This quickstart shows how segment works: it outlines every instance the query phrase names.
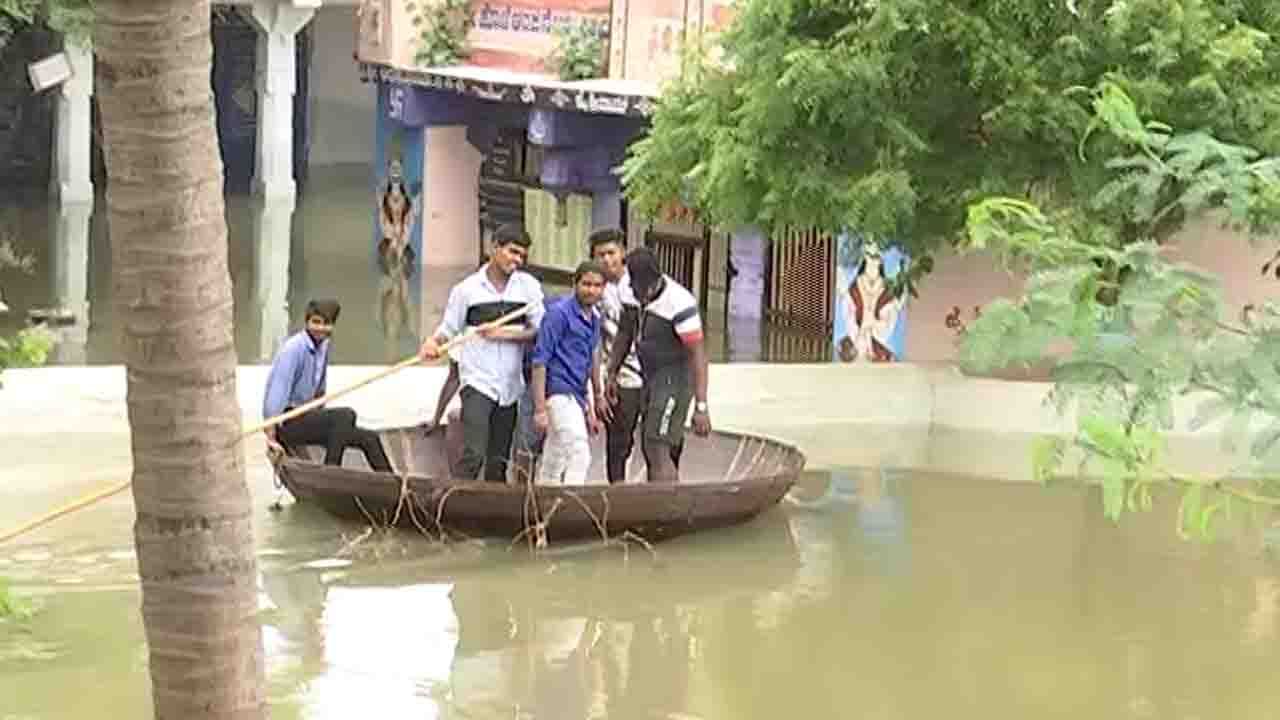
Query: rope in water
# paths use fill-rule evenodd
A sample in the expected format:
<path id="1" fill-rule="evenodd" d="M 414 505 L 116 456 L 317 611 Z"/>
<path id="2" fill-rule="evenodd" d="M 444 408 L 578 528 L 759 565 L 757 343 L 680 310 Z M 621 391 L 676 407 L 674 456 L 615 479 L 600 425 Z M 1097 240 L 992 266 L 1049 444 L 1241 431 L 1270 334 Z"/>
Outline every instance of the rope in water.
<path id="1" fill-rule="evenodd" d="M 241 441 L 259 432 L 297 417 L 324 404 L 409 367 L 423 362 L 416 354 L 351 385 L 294 408 L 289 411 L 265 420 L 244 430 L 236 441 Z M 40 516 L 17 527 L 0 534 L 0 543 L 4 543 L 123 491 L 131 486 L 132 478 L 94 492 Z M 500 327 L 527 314 L 532 308 L 532 304 L 527 304 L 490 322 L 475 326 L 440 346 L 441 356 L 446 356 L 449 350 L 477 336 L 483 331 Z"/>

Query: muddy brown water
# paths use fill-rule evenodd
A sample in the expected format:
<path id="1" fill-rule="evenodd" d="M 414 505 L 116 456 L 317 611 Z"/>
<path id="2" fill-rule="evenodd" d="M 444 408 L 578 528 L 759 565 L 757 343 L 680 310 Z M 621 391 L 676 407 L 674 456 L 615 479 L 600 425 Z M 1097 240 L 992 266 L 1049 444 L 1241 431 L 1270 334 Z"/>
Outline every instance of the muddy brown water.
<path id="1" fill-rule="evenodd" d="M 574 547 L 535 557 L 499 542 L 440 546 L 407 533 L 368 538 L 344 553 L 360 530 L 300 504 L 269 513 L 273 489 L 266 465 L 251 461 L 272 718 L 650 718 L 728 720 L 779 718 L 1271 718 L 1280 704 L 1277 641 L 1280 577 L 1248 527 L 1212 547 L 1184 542 L 1173 531 L 1174 502 L 1115 526 L 1103 518 L 1096 492 L 880 469 L 808 473 L 782 506 L 745 526 L 683 538 L 648 551 Z M 0 719 L 56 720 L 151 717 L 127 495 L 0 548 L 0 573 L 42 608 L 25 626 L 0 625 Z M 66 486 L 30 491 L 6 473 L 0 515 L 5 526 L 69 492 Z"/>
<path id="2" fill-rule="evenodd" d="M 659 720 L 1046 718 L 1271 719 L 1279 706 L 1280 575 L 1250 526 L 1212 547 L 1182 541 L 1174 531 L 1174 501 L 1115 526 L 1103 518 L 1097 492 L 879 469 L 807 473 L 784 505 L 743 527 L 692 536 L 646 550 L 571 548 L 533 558 L 500 542 L 442 547 L 409 534 L 367 539 L 344 553 L 361 529 L 300 505 L 269 513 L 274 492 L 266 464 L 250 458 L 272 718 Z M 0 720 L 72 720 L 152 715 L 131 536 L 132 506 L 126 493 L 0 548 L 0 575 L 41 608 L 29 624 L 0 623 Z M 237 345 L 242 363 L 263 362 L 312 294 L 338 295 L 345 304 L 333 362 L 385 364 L 413 351 L 423 319 L 439 313 L 443 293 L 467 268 L 431 269 L 415 279 L 414 303 L 400 333 L 379 312 L 380 279 L 371 250 L 367 168 L 318 177 L 300 199 L 289 248 L 255 242 L 251 206 L 241 198 L 228 202 L 230 265 L 235 288 Z M 117 364 L 110 290 L 110 262 L 100 199 L 86 257 L 67 259 L 52 243 L 53 220 L 39 203 L 23 209 L 18 236 L 39 263 L 35 275 L 3 277 L 5 300 L 15 309 L 0 330 L 17 328 L 27 310 L 65 302 L 64 290 L 85 287 L 91 304 L 78 326 L 65 330 L 53 361 L 63 364 Z M 59 434 L 0 442 L 0 528 L 125 477 L 128 443 L 77 425 Z M 822 347 L 748 323 L 719 328 L 711 317 L 713 360 L 820 360 Z M 945 445 L 956 468 L 979 467 L 1000 445 L 964 442 Z M 1025 462 L 1025 447 L 1001 449 L 1011 464 Z"/>

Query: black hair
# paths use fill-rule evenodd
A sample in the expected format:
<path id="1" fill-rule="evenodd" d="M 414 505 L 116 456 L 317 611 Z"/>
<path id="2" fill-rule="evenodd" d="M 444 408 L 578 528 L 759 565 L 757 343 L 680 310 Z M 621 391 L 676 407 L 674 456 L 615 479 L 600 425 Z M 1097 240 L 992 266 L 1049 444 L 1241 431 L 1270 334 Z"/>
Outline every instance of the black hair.
<path id="1" fill-rule="evenodd" d="M 497 248 L 510 244 L 514 244 L 527 250 L 531 245 L 531 237 L 522 226 L 515 224 L 510 223 L 501 225 L 493 232 L 492 239 L 493 247 Z"/>
<path id="2" fill-rule="evenodd" d="M 340 314 L 341 306 L 339 302 L 335 299 L 310 299 L 307 304 L 304 319 L 314 316 L 318 316 L 323 318 L 331 324 L 336 323 Z"/>
<path id="3" fill-rule="evenodd" d="M 632 287 L 640 289 L 646 289 L 651 287 L 661 279 L 662 273 L 656 255 L 649 247 L 639 247 L 628 253 L 625 262 L 631 281 Z"/>
<path id="4" fill-rule="evenodd" d="M 603 228 L 596 230 L 589 234 L 588 239 L 588 247 L 589 253 L 593 253 L 598 246 L 610 243 L 615 243 L 621 248 L 625 250 L 626 246 L 626 236 L 624 232 L 616 228 Z"/>
<path id="5" fill-rule="evenodd" d="M 591 260 L 587 260 L 580 263 L 574 271 L 572 281 L 575 286 L 585 274 L 594 274 L 598 275 L 603 279 L 605 275 L 603 267 L 597 262 Z"/>

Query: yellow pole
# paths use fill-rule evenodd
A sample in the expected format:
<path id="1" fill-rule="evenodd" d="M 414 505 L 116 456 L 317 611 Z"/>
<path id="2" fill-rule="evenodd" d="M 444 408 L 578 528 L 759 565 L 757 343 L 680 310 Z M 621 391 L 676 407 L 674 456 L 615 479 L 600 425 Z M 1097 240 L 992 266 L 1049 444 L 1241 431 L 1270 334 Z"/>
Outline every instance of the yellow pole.
<path id="1" fill-rule="evenodd" d="M 258 432 L 299 416 L 313 409 L 399 371 L 420 363 L 420 358 L 416 355 L 405 359 L 349 386 L 311 401 L 286 412 L 263 421 L 244 430 L 239 440 L 247 438 Z M 123 491 L 131 485 L 132 478 L 100 490 L 38 517 L 0 535 L 0 543 L 6 542 L 62 517 Z M 528 313 L 532 308 L 532 304 L 527 304 L 493 321 L 473 327 L 441 346 L 442 354 L 475 337 L 482 331 L 499 327 Z"/>

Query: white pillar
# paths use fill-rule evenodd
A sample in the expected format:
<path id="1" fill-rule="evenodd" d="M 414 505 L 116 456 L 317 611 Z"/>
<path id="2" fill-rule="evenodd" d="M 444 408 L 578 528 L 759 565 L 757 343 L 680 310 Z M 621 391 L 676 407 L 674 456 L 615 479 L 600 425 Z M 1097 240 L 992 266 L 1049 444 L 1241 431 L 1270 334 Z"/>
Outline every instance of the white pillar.
<path id="1" fill-rule="evenodd" d="M 65 198 L 56 205 L 56 231 L 53 237 L 54 246 L 52 250 L 50 268 L 54 293 L 54 309 L 72 314 L 74 320 L 68 325 L 52 325 L 58 340 L 52 352 L 52 362 L 56 364 L 85 364 L 87 339 L 90 322 L 90 305 L 88 295 L 90 224 L 93 206 L 91 193 L 88 202 L 68 202 Z"/>
<path id="2" fill-rule="evenodd" d="M 65 203 L 92 204 L 94 199 L 91 175 L 91 97 L 93 93 L 94 62 L 92 48 L 66 40 L 64 50 L 72 71 L 72 76 L 58 87 L 56 105 L 54 170 L 51 182 L 53 195 Z"/>
<path id="3" fill-rule="evenodd" d="M 256 61 L 256 83 L 259 101 L 258 108 L 255 175 L 253 184 L 256 193 L 267 198 L 296 196 L 296 187 L 293 171 L 293 141 L 294 97 L 297 83 L 296 62 L 296 35 L 314 16 L 314 7 L 302 7 L 286 0 L 255 0 L 246 14 L 258 30 Z"/>
<path id="4" fill-rule="evenodd" d="M 251 304 L 255 312 L 257 334 L 253 357 L 259 362 L 269 362 L 288 331 L 289 321 L 287 294 L 289 286 L 289 269 L 292 220 L 294 209 L 294 198 L 286 196 L 268 196 L 256 200 L 254 211 L 254 263 L 251 291 Z"/>

